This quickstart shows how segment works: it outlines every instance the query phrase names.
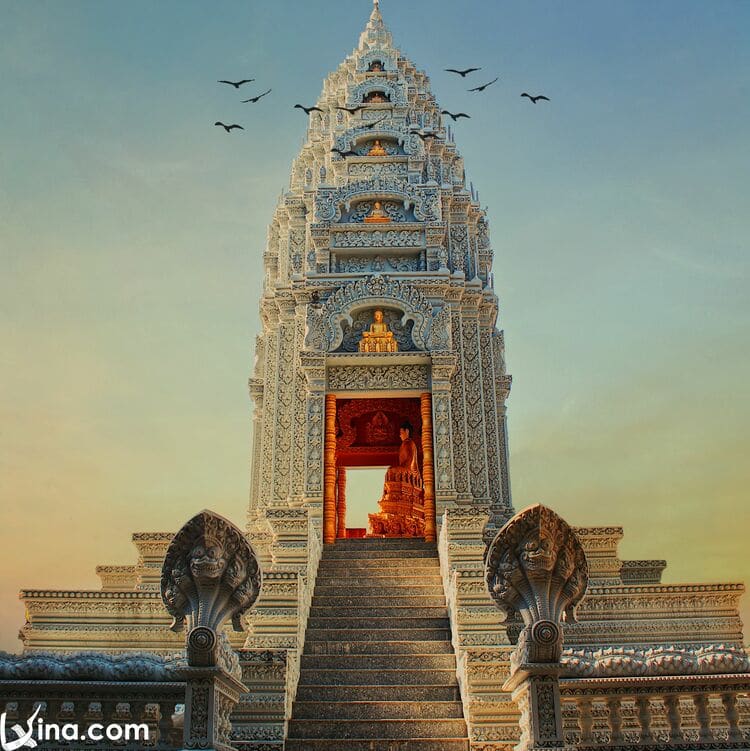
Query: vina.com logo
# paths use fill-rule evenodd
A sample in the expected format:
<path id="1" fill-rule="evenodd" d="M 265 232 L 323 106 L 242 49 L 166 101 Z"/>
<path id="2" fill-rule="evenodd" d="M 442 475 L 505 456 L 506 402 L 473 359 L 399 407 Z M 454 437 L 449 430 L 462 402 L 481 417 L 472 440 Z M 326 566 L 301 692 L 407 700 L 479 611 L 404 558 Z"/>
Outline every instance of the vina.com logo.
<path id="1" fill-rule="evenodd" d="M 39 716 L 42 706 L 38 705 L 31 716 L 26 722 L 26 729 L 19 723 L 15 723 L 8 729 L 7 711 L 0 714 L 0 745 L 3 751 L 15 751 L 26 748 L 37 748 L 40 742 L 79 741 L 88 745 L 99 743 L 103 741 L 113 742 L 132 741 L 147 743 L 149 739 L 149 726 L 144 723 L 105 724 L 99 723 L 92 723 L 82 730 L 77 723 L 47 723 Z"/>

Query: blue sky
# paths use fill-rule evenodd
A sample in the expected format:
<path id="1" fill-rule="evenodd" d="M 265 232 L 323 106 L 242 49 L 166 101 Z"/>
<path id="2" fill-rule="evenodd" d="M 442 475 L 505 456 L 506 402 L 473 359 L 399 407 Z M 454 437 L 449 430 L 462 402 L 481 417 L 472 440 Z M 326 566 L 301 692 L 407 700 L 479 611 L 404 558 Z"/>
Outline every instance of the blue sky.
<path id="1" fill-rule="evenodd" d="M 245 384 L 251 367 L 266 226 L 305 132 L 304 116 L 290 105 L 315 102 L 325 76 L 354 46 L 370 11 L 370 2 L 68 2 L 2 2 L 0 157 L 0 367 L 0 515 L 0 647 L 13 648 L 22 616 L 14 595 L 21 586 L 95 586 L 94 565 L 131 562 L 130 531 L 173 529 L 207 505 L 243 524 L 247 502 L 250 410 Z M 514 385 L 510 401 L 511 469 L 516 507 L 543 500 L 576 524 L 624 524 L 626 557 L 669 558 L 668 580 L 749 579 L 747 489 L 750 485 L 749 336 L 750 4 L 739 2 L 462 2 L 382 0 L 381 10 L 401 49 L 429 75 L 441 105 L 473 115 L 455 127 L 456 142 L 490 217 L 501 318 Z M 273 86 L 273 93 L 254 107 L 216 79 L 254 76 L 247 96 Z M 482 65 L 477 82 L 501 78 L 481 95 L 442 68 Z M 218 119 L 242 123 L 247 130 L 228 136 L 211 124 Z M 544 92 L 553 101 L 535 106 L 520 97 L 521 91 Z"/>

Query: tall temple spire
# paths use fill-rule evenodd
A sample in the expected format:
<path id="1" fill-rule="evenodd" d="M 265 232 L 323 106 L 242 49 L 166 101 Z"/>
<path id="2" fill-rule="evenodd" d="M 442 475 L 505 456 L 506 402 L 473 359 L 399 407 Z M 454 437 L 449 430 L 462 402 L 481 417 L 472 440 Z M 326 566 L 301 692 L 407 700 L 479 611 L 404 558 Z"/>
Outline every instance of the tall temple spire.
<path id="1" fill-rule="evenodd" d="M 360 37 L 359 48 L 361 50 L 377 45 L 389 47 L 393 47 L 393 41 L 392 36 L 385 24 L 379 6 L 379 0 L 373 0 L 373 8 L 365 29 Z"/>
<path id="2" fill-rule="evenodd" d="M 435 456 L 431 486 L 424 490 L 424 535 L 434 540 L 435 525 L 451 503 L 480 504 L 491 509 L 490 532 L 513 514 L 508 471 L 505 408 L 511 381 L 505 370 L 502 333 L 497 330 L 498 302 L 490 281 L 493 257 L 486 216 L 467 189 L 462 156 L 447 132 L 427 75 L 397 49 L 376 0 L 354 51 L 325 79 L 315 112 L 309 115 L 305 143 L 292 165 L 290 188 L 280 199 L 269 230 L 261 313 L 263 325 L 251 391 L 257 403 L 249 528 L 261 551 L 268 538 L 267 514 L 281 506 L 314 506 L 317 522 L 323 524 L 326 544 L 335 538 L 336 467 L 347 461 L 346 447 L 334 445 L 336 420 L 351 426 L 346 399 L 353 399 L 358 419 L 375 421 L 364 433 L 376 437 L 387 420 L 394 430 L 405 414 L 419 436 L 423 424 L 433 431 L 434 445 L 422 449 L 422 456 Z M 368 458 L 376 466 L 391 465 L 392 458 L 382 457 L 376 441 Z M 374 350 L 358 348 L 365 331 L 377 334 Z M 330 403 L 338 401 L 342 412 L 337 418 Z M 378 406 L 385 393 L 397 401 Z M 400 438 L 396 432 L 389 439 L 396 448 Z"/>

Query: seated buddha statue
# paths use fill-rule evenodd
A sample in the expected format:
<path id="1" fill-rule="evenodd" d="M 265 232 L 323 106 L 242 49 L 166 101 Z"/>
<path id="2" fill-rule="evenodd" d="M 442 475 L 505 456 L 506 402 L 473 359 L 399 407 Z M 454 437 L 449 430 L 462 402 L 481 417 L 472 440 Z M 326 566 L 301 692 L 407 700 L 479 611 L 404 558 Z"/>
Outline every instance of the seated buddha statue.
<path id="1" fill-rule="evenodd" d="M 369 214 L 364 219 L 364 223 L 387 223 L 391 221 L 387 214 L 385 212 L 382 207 L 382 203 L 376 200 Z"/>
<path id="2" fill-rule="evenodd" d="M 362 338 L 359 343 L 358 348 L 360 352 L 398 352 L 398 345 L 393 333 L 384 321 L 384 315 L 381 309 L 374 312 L 374 319 L 370 326 L 369 330 L 363 331 Z"/>
<path id="3" fill-rule="evenodd" d="M 379 503 L 380 513 L 369 515 L 370 534 L 381 536 L 421 536 L 424 532 L 423 482 L 419 468 L 417 445 L 412 438 L 412 426 L 408 423 L 403 423 L 399 432 L 401 443 L 398 458 L 398 464 L 389 467 L 386 473 L 383 495 Z"/>
<path id="4" fill-rule="evenodd" d="M 380 140 L 376 139 L 371 147 L 367 153 L 367 156 L 387 156 L 387 152 L 382 145 Z"/>
<path id="5" fill-rule="evenodd" d="M 378 60 L 374 60 L 376 61 L 371 62 L 368 67 L 368 71 L 373 72 L 381 72 L 384 70 L 382 62 Z"/>

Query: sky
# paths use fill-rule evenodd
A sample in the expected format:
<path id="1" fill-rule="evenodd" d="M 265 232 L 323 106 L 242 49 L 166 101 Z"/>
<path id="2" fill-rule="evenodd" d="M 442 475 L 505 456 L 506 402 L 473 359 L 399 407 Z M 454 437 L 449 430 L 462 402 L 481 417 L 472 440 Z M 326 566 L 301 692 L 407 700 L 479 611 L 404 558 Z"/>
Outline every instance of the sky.
<path id="1" fill-rule="evenodd" d="M 16 650 L 24 613 L 16 595 L 21 587 L 96 588 L 95 565 L 134 563 L 133 531 L 174 531 L 205 506 L 244 526 L 248 500 L 251 406 L 246 387 L 253 360 L 266 228 L 305 134 L 306 119 L 293 103 L 314 104 L 325 76 L 353 49 L 370 12 L 369 0 L 93 2 L 1 2 L 0 42 L 0 649 Z M 543 501 L 576 525 L 623 525 L 622 557 L 669 559 L 664 581 L 750 581 L 749 525 L 750 449 L 750 252 L 750 3 L 721 0 L 535 1 L 382 0 L 381 9 L 399 47 L 429 75 L 440 105 L 472 114 L 454 127 L 456 141 L 490 221 L 495 279 L 513 384 L 509 405 L 511 476 L 515 508 Z M 375 507 L 380 479 L 370 473 L 349 485 L 349 503 L 362 515 Z M 442 68 L 482 66 L 470 83 L 501 79 L 480 95 Z M 240 93 L 274 92 L 253 106 L 217 78 L 257 78 Z M 229 135 L 212 125 L 216 119 L 245 125 Z M 533 105 L 519 94 L 544 92 L 552 101 Z M 745 596 L 742 613 L 750 623 L 750 604 Z"/>

